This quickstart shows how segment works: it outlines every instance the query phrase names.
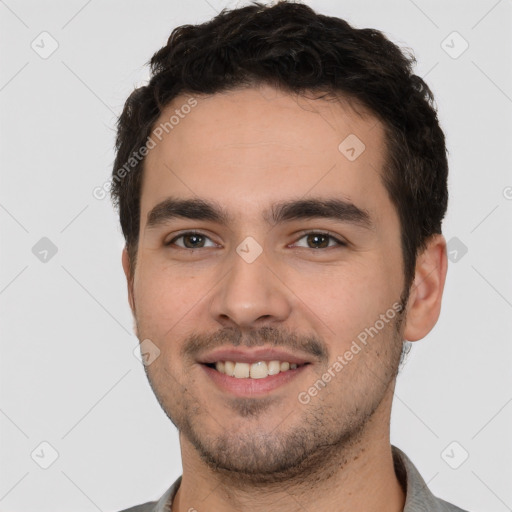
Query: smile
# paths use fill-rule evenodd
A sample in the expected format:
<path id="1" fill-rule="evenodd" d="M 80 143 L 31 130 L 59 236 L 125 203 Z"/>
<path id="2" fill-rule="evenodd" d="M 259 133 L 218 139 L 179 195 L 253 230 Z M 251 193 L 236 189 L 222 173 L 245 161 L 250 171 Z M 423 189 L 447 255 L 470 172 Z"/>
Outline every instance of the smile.
<path id="1" fill-rule="evenodd" d="M 248 378 L 253 379 L 261 379 L 287 371 L 296 369 L 300 366 L 305 366 L 283 361 L 274 360 L 270 361 L 261 361 L 251 364 L 242 362 L 226 361 L 220 361 L 216 363 L 213 363 L 206 365 L 215 369 L 222 374 L 240 379 Z"/>
<path id="2" fill-rule="evenodd" d="M 306 370 L 310 363 L 299 364 L 283 361 L 273 360 L 271 361 L 260 361 L 250 364 L 250 363 L 227 361 L 220 361 L 216 363 L 204 363 L 199 365 L 204 370 L 215 386 L 222 391 L 239 397 L 256 396 L 262 396 L 282 386 L 296 378 Z"/>

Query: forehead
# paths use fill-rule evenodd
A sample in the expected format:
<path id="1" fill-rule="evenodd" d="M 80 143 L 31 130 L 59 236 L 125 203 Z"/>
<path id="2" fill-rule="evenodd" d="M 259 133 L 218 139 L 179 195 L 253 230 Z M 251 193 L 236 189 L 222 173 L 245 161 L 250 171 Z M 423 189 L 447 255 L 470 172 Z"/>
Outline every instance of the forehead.
<path id="1" fill-rule="evenodd" d="M 380 179 L 385 157 L 385 141 L 383 127 L 376 118 L 361 108 L 354 110 L 347 101 L 312 99 L 279 91 L 268 85 L 205 96 L 179 95 L 165 108 L 153 131 L 152 139 L 155 143 L 145 159 L 141 200 L 142 228 L 151 209 L 169 196 L 188 198 L 211 198 L 231 209 L 236 219 L 238 213 L 255 213 L 291 197 L 330 197 L 335 193 L 353 202 L 357 199 L 364 209 L 377 212 L 386 206 L 387 195 Z"/>

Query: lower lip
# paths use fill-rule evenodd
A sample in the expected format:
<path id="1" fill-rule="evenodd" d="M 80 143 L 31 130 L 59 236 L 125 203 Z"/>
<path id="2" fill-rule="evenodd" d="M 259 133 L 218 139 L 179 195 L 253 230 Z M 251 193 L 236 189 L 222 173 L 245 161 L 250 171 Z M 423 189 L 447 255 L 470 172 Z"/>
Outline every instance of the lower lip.
<path id="1" fill-rule="evenodd" d="M 304 365 L 297 368 L 259 379 L 245 378 L 237 378 L 229 376 L 203 364 L 201 366 L 207 374 L 221 390 L 229 392 L 236 396 L 242 397 L 264 395 L 280 387 L 294 379 L 306 369 L 308 365 Z"/>

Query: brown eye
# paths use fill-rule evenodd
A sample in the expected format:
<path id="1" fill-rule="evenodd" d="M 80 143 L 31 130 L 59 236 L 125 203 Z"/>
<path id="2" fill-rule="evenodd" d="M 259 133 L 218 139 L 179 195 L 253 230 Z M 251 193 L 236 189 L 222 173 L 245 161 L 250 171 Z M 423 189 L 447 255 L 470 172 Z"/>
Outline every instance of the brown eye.
<path id="1" fill-rule="evenodd" d="M 197 232 L 186 232 L 174 238 L 164 245 L 169 246 L 175 245 L 181 248 L 186 249 L 193 249 L 204 248 L 205 240 L 210 240 L 207 236 Z M 183 239 L 182 244 L 176 243 L 179 239 Z M 213 241 L 211 246 L 214 246 Z"/>
<path id="2" fill-rule="evenodd" d="M 318 232 L 311 232 L 307 233 L 304 233 L 300 240 L 305 239 L 307 240 L 307 248 L 316 249 L 324 249 L 329 247 L 338 246 L 346 246 L 347 244 L 337 238 L 333 236 L 328 233 Z M 333 245 L 329 245 L 330 239 L 336 243 Z"/>

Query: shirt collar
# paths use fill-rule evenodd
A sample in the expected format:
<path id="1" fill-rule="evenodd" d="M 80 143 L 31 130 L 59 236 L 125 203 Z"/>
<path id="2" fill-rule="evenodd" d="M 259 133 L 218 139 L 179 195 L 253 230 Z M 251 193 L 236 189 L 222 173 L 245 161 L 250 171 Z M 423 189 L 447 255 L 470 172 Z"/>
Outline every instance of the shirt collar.
<path id="1" fill-rule="evenodd" d="M 180 485 L 181 484 L 182 476 L 179 476 L 177 479 L 158 501 L 155 506 L 152 510 L 152 512 L 171 512 L 172 503 Z"/>
<path id="2" fill-rule="evenodd" d="M 435 497 L 428 488 L 424 480 L 417 469 L 407 455 L 398 448 L 392 445 L 392 452 L 395 472 L 400 483 L 406 495 L 406 500 L 403 512 L 443 512 L 448 509 L 443 505 L 447 503 Z M 171 512 L 172 502 L 181 483 L 182 477 L 181 475 L 164 494 L 156 504 L 152 512 Z M 462 510 L 451 505 L 453 511 Z"/>
<path id="3" fill-rule="evenodd" d="M 392 450 L 395 472 L 406 496 L 403 512 L 445 512 L 449 511 L 456 512 L 466 512 L 465 511 L 445 501 L 434 496 L 427 486 L 424 480 L 415 466 L 405 453 L 393 445 Z"/>

